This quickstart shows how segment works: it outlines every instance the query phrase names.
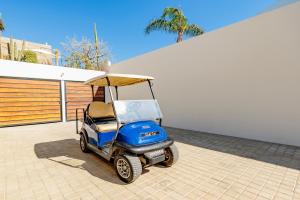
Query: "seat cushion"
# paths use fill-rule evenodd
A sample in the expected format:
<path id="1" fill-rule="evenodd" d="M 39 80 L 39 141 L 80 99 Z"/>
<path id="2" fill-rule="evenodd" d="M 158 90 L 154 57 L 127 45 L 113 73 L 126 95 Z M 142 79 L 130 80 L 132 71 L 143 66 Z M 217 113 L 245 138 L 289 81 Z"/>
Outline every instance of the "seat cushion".
<path id="1" fill-rule="evenodd" d="M 95 118 L 110 118 L 114 117 L 114 115 L 113 108 L 111 103 L 107 104 L 103 102 L 97 101 L 93 101 L 95 102 L 91 102 L 88 109 L 88 113 L 90 117 Z"/>
<path id="2" fill-rule="evenodd" d="M 115 122 L 110 122 L 112 123 L 100 124 L 96 124 L 97 128 L 98 131 L 101 132 L 106 132 L 113 131 L 117 130 L 117 123 Z"/>

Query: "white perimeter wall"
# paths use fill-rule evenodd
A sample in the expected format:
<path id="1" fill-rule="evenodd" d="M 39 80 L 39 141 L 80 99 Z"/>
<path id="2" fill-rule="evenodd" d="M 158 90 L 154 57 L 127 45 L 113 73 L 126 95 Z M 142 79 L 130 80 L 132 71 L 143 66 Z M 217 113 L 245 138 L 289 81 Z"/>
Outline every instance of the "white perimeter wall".
<path id="1" fill-rule="evenodd" d="M 300 146 L 300 22 L 300 3 L 295 3 L 279 9 L 198 37 L 125 61 L 112 66 L 112 71 L 119 73 L 132 73 L 150 75 L 156 77 L 155 87 L 157 96 L 164 114 L 163 124 L 167 126 L 260 140 Z M 133 98 L 137 94 L 129 90 L 128 95 Z"/>
<path id="2" fill-rule="evenodd" d="M 27 63 L 23 62 L 19 62 L 7 60 L 0 60 L 0 76 L 16 77 L 21 78 L 32 78 L 43 79 L 64 80 L 81 81 L 85 81 L 96 76 L 103 74 L 105 72 L 91 70 L 87 70 L 57 66 L 38 64 Z"/>

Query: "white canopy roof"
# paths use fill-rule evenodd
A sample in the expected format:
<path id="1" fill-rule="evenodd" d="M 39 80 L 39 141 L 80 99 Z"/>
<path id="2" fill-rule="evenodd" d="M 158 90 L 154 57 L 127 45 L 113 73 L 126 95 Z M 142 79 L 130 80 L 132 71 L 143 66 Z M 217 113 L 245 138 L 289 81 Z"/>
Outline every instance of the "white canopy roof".
<path id="1" fill-rule="evenodd" d="M 94 78 L 90 79 L 85 82 L 85 84 L 99 86 L 123 86 L 130 85 L 147 81 L 148 80 L 153 80 L 154 78 L 150 76 L 135 75 L 129 74 L 118 74 L 106 73 L 106 74 L 98 76 Z M 109 84 L 107 80 L 107 78 L 109 80 Z"/>

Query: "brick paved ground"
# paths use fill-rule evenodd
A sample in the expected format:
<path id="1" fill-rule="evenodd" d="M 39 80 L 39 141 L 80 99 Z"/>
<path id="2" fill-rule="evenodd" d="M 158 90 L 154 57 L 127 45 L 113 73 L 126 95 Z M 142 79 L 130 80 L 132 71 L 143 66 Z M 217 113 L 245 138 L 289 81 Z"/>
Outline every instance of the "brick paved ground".
<path id="1" fill-rule="evenodd" d="M 147 168 L 137 181 L 129 185 L 123 184 L 116 176 L 111 164 L 91 153 L 86 155 L 79 150 L 78 137 L 74 132 L 74 122 L 39 125 L 4 128 L 0 128 L 0 200 L 5 199 L 17 200 L 22 199 L 35 200 L 50 199 L 54 200 L 67 199 L 157 199 L 225 199 L 229 200 L 240 199 L 256 199 L 260 200 L 277 199 L 300 199 L 300 180 L 299 176 L 300 162 L 300 148 L 295 147 L 222 136 L 168 128 L 168 130 L 176 140 L 176 144 L 180 153 L 180 158 L 177 164 L 169 169 L 158 166 Z"/>

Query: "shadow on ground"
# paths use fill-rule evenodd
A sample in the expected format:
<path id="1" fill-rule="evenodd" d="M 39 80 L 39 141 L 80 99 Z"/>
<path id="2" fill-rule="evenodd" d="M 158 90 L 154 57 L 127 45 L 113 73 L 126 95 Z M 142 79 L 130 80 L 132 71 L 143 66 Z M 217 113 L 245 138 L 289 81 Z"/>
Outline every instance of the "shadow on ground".
<path id="1" fill-rule="evenodd" d="M 109 162 L 97 155 L 93 153 L 83 153 L 80 149 L 79 145 L 79 141 L 75 139 L 67 139 L 63 140 L 41 143 L 35 144 L 34 149 L 35 153 L 39 159 L 47 159 L 57 163 L 65 165 L 69 167 L 82 169 L 88 171 L 92 175 L 101 179 L 107 181 L 117 184 L 123 185 L 126 184 L 119 180 L 113 168 L 113 164 Z"/>
<path id="2" fill-rule="evenodd" d="M 284 145 L 258 141 L 240 138 L 200 132 L 178 129 L 174 128 L 166 127 L 167 131 L 176 141 L 187 144 L 216 151 L 222 152 L 257 160 L 290 168 L 300 170 L 300 147 Z"/>
<path id="3" fill-rule="evenodd" d="M 167 132 L 178 142 L 199 147 L 230 154 L 256 160 L 289 168 L 300 170 L 300 147 L 284 145 L 239 138 L 214 134 L 178 129 L 166 127 Z M 86 154 L 81 152 L 79 145 L 79 141 L 75 139 L 64 139 L 66 140 L 53 141 L 35 144 L 34 151 L 38 158 L 43 159 L 47 159 L 57 163 L 65 165 L 70 167 L 82 169 L 87 171 L 92 175 L 101 179 L 107 181 L 117 184 L 123 185 L 124 183 L 120 181 L 113 169 L 113 165 L 99 156 L 93 153 Z M 148 172 L 145 169 L 143 173 Z"/>

